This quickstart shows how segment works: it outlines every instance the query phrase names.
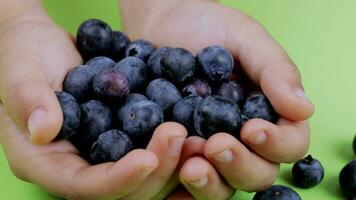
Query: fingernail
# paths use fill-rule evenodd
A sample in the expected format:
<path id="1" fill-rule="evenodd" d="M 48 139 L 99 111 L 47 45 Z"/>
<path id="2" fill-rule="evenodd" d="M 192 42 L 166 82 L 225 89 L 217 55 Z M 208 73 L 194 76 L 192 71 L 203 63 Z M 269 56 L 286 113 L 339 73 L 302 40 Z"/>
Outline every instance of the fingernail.
<path id="1" fill-rule="evenodd" d="M 192 186 L 196 188 L 202 188 L 206 186 L 208 182 L 208 178 L 206 175 L 202 177 L 197 180 L 193 181 L 188 181 L 188 183 Z"/>
<path id="2" fill-rule="evenodd" d="M 227 164 L 225 163 L 230 163 L 233 159 L 234 156 L 233 155 L 232 151 L 230 149 L 226 149 L 226 150 L 220 153 L 216 154 L 212 156 L 214 160 L 220 163 Z"/>
<path id="3" fill-rule="evenodd" d="M 39 108 L 32 112 L 28 120 L 28 129 L 30 136 L 34 134 L 40 125 L 42 120 L 44 119 L 47 114 L 47 112 L 46 110 L 42 108 Z"/>
<path id="4" fill-rule="evenodd" d="M 185 138 L 177 137 L 173 138 L 171 138 L 168 143 L 169 147 L 169 152 L 172 156 L 176 156 L 180 155 L 181 151 Z"/>
<path id="5" fill-rule="evenodd" d="M 296 88 L 295 91 L 296 95 L 299 97 L 307 100 L 310 101 L 309 97 L 305 94 L 304 90 L 300 88 Z"/>
<path id="6" fill-rule="evenodd" d="M 254 134 L 248 138 L 248 141 L 253 144 L 258 145 L 264 144 L 266 140 L 266 136 L 265 132 L 259 132 Z"/>

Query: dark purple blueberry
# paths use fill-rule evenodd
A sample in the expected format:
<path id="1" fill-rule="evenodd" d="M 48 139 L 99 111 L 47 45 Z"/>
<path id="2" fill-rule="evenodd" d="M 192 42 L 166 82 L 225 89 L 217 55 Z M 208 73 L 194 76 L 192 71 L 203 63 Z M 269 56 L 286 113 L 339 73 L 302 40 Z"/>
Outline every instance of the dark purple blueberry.
<path id="1" fill-rule="evenodd" d="M 130 91 L 130 85 L 128 80 L 126 74 L 123 73 L 118 71 L 113 68 L 104 71 L 96 76 L 93 83 L 93 88 L 94 92 L 98 98 L 106 102 L 117 102 L 122 101 L 124 97 L 128 95 Z"/>
<path id="2" fill-rule="evenodd" d="M 352 161 L 345 166 L 343 168 L 340 173 L 339 178 L 339 182 L 341 189 L 341 190 L 345 196 L 346 197 L 351 200 L 352 200 L 356 199 L 356 160 L 355 160 L 353 161 Z"/>
<path id="3" fill-rule="evenodd" d="M 154 80 L 149 83 L 146 89 L 146 94 L 147 98 L 153 101 L 162 107 L 163 111 L 166 113 L 170 112 L 171 108 L 175 105 L 174 104 L 178 102 L 182 97 L 178 90 L 172 83 L 167 80 L 162 78 L 159 78 Z"/>
<path id="4" fill-rule="evenodd" d="M 130 41 L 130 40 L 126 34 L 122 32 L 118 31 L 113 31 L 113 42 L 112 53 L 111 57 L 116 61 L 118 61 L 125 57 L 125 51 L 127 46 L 129 45 Z"/>
<path id="5" fill-rule="evenodd" d="M 172 48 L 170 49 L 169 49 L 167 54 L 161 59 L 161 70 L 165 77 L 166 77 L 176 83 L 181 83 L 185 82 L 189 80 L 193 77 L 196 65 L 195 63 L 195 59 L 192 53 L 189 51 L 185 49 L 181 48 Z"/>
<path id="6" fill-rule="evenodd" d="M 254 195 L 253 200 L 301 200 L 301 198 L 296 191 L 286 186 L 279 185 L 275 185 L 264 191 L 258 192 Z"/>
<path id="7" fill-rule="evenodd" d="M 220 46 L 215 45 L 204 48 L 197 55 L 197 59 L 200 69 L 200 75 L 204 78 L 211 82 L 218 82 L 226 80 L 228 80 L 230 76 L 232 73 L 234 66 L 234 61 L 232 56 L 230 52 L 225 48 Z"/>
<path id="8" fill-rule="evenodd" d="M 97 19 L 91 19 L 83 22 L 80 26 L 77 33 L 76 44 L 78 49 L 84 60 L 87 60 L 94 57 L 101 56 L 110 56 L 110 52 L 112 48 L 112 44 L 113 40 L 112 31 L 109 25 L 102 21 Z"/>
<path id="9" fill-rule="evenodd" d="M 194 115 L 194 124 L 196 132 L 201 136 L 205 138 L 209 138 L 212 135 L 219 132 L 225 132 L 230 134 L 238 138 L 239 136 L 239 131 L 241 124 L 241 115 L 240 110 L 237 104 L 231 101 L 219 96 L 209 96 L 202 101 L 195 110 Z"/>
<path id="10" fill-rule="evenodd" d="M 127 77 L 131 87 L 132 91 L 136 91 L 140 89 L 140 87 L 147 81 L 149 73 L 147 65 L 140 59 L 135 57 L 129 57 L 125 58 L 115 65 L 115 70 L 116 70 L 125 74 L 126 74 Z"/>
<path id="11" fill-rule="evenodd" d="M 161 59 L 168 54 L 168 51 L 172 48 L 166 47 L 162 47 L 164 48 L 159 48 L 154 51 L 149 58 L 147 64 L 151 71 L 151 74 L 153 78 L 163 78 L 164 76 L 161 70 L 162 66 Z"/>
<path id="12" fill-rule="evenodd" d="M 153 45 L 153 44 L 146 40 L 140 39 L 138 40 L 132 41 L 127 47 L 125 53 L 126 57 L 132 57 L 130 56 L 136 57 L 144 61 L 147 61 L 148 59 L 155 49 L 155 48 Z"/>
<path id="13" fill-rule="evenodd" d="M 77 102 L 73 96 L 68 93 L 64 92 L 55 92 L 63 112 L 63 124 L 61 129 L 58 135 L 57 134 L 57 139 L 66 139 L 75 134 L 77 131 L 79 127 L 80 121 L 80 106 Z"/>
<path id="14" fill-rule="evenodd" d="M 258 118 L 266 120 L 275 123 L 278 118 L 277 114 L 266 96 L 260 92 L 255 92 L 250 95 L 247 98 L 244 104 L 242 113 L 248 118 L 251 119 Z"/>
<path id="15" fill-rule="evenodd" d="M 195 133 L 194 124 L 194 112 L 196 108 L 203 99 L 203 98 L 199 96 L 195 96 L 191 95 L 191 96 L 186 97 L 177 102 L 172 109 L 172 114 L 173 120 L 185 126 L 188 131 L 191 136 Z"/>
<path id="16" fill-rule="evenodd" d="M 96 74 L 95 69 L 94 71 L 91 67 L 84 65 L 79 65 L 70 70 L 65 79 L 63 85 L 63 90 L 68 93 L 70 94 L 80 103 L 84 102 L 92 98 L 93 94 L 92 87 L 94 78 Z"/>
<path id="17" fill-rule="evenodd" d="M 186 85 L 182 90 L 183 97 L 184 96 L 196 95 L 199 96 L 204 97 L 204 98 L 211 95 L 211 88 L 208 82 L 204 80 L 199 79 L 195 79 Z"/>
<path id="18" fill-rule="evenodd" d="M 245 93 L 243 89 L 239 84 L 234 81 L 230 81 L 222 83 L 220 86 L 219 86 L 217 91 L 216 94 L 232 101 L 237 103 L 239 106 L 243 106 L 243 104 L 245 100 Z"/>
<path id="19" fill-rule="evenodd" d="M 109 130 L 99 135 L 98 139 L 97 140 L 93 145 L 91 151 L 91 161 L 96 164 L 108 162 L 114 162 L 118 160 L 124 156 L 130 151 L 133 149 L 133 145 L 131 140 L 127 134 L 121 131 L 117 130 Z"/>
<path id="20" fill-rule="evenodd" d="M 128 95 L 123 103 L 119 108 L 117 114 L 119 115 L 117 116 L 119 121 L 120 122 L 122 123 L 124 119 L 124 117 L 127 113 L 130 106 L 135 103 L 140 101 L 147 100 L 148 100 L 144 95 L 136 93 L 132 93 Z"/>
<path id="21" fill-rule="evenodd" d="M 323 180 L 324 176 L 324 169 L 319 161 L 315 159 L 310 155 L 308 155 L 308 156 L 298 161 L 293 165 L 292 172 L 294 182 L 296 186 L 303 188 L 310 188 L 317 185 Z"/>
<path id="22" fill-rule="evenodd" d="M 95 70 L 96 74 L 98 74 L 105 70 L 106 69 L 113 68 L 116 63 L 111 59 L 107 57 L 102 56 L 96 57 L 95 57 L 89 60 L 84 64 L 88 66 Z"/>
<path id="23" fill-rule="evenodd" d="M 250 120 L 249 118 L 242 114 L 241 117 L 241 126 L 243 126 L 246 122 Z"/>

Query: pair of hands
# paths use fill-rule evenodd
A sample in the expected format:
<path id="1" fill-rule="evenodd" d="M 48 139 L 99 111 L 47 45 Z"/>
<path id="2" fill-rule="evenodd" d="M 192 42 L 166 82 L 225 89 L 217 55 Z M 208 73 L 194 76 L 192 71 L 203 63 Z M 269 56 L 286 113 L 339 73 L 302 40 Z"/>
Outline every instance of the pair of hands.
<path id="1" fill-rule="evenodd" d="M 177 199 L 189 193 L 178 191 L 171 193 L 181 182 L 195 199 L 225 199 L 232 195 L 235 189 L 250 191 L 260 190 L 272 184 L 278 175 L 279 163 L 292 162 L 302 157 L 307 151 L 309 143 L 309 128 L 307 120 L 313 113 L 313 105 L 303 92 L 300 76 L 296 67 L 285 52 L 268 34 L 261 25 L 238 10 L 231 9 L 209 1 L 192 0 L 180 2 L 170 7 L 165 7 L 140 20 L 123 19 L 125 31 L 133 39 L 143 38 L 151 41 L 158 46 L 176 46 L 183 47 L 195 52 L 208 45 L 217 44 L 227 47 L 232 53 L 239 65 L 237 71 L 250 79 L 256 86 L 261 88 L 281 117 L 276 125 L 263 120 L 255 119 L 246 123 L 241 130 L 242 143 L 226 133 L 219 133 L 206 140 L 196 137 L 185 139 L 187 132 L 181 125 L 174 123 L 165 123 L 157 128 L 151 141 L 146 150 L 134 150 L 117 162 L 91 166 L 79 156 L 75 147 L 66 141 L 50 142 L 59 131 L 62 123 L 61 110 L 53 91 L 61 90 L 62 82 L 70 68 L 82 62 L 81 58 L 74 45 L 73 38 L 51 21 L 45 13 L 39 12 L 33 13 L 29 12 L 14 17 L 0 28 L 0 95 L 2 104 L 0 108 L 0 139 L 13 172 L 18 178 L 38 184 L 53 194 L 70 199 L 163 199 L 169 195 L 168 199 Z M 40 146 L 31 143 L 44 144 Z"/>

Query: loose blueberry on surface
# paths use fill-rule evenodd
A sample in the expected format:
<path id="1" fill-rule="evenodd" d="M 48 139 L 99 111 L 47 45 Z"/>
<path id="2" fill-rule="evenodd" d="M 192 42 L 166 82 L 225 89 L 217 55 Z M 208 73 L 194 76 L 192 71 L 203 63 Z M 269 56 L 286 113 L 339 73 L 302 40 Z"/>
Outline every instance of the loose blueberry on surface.
<path id="1" fill-rule="evenodd" d="M 323 180 L 324 174 L 324 169 L 319 161 L 315 159 L 310 155 L 298 161 L 293 165 L 292 172 L 294 182 L 296 186 L 304 188 L 310 188 L 317 185 Z"/>
<path id="2" fill-rule="evenodd" d="M 162 78 L 159 78 L 154 80 L 149 83 L 146 89 L 146 95 L 149 99 L 153 101 L 162 107 L 163 111 L 166 113 L 170 112 L 171 109 L 182 97 L 178 90 L 172 83 L 167 80 Z"/>
<path id="3" fill-rule="evenodd" d="M 115 70 L 116 70 L 123 73 L 127 76 L 131 88 L 133 92 L 139 89 L 147 81 L 149 73 L 147 65 L 140 59 L 135 57 L 128 57 L 126 58 L 125 58 L 115 65 Z"/>
<path id="4" fill-rule="evenodd" d="M 80 26 L 77 33 L 76 43 L 78 50 L 84 59 L 85 60 L 98 56 L 110 56 L 110 52 L 112 48 L 112 44 L 113 40 L 112 31 L 109 25 L 102 21 L 97 19 L 91 19 L 83 22 Z"/>
<path id="5" fill-rule="evenodd" d="M 122 123 L 124 119 L 125 116 L 127 116 L 127 113 L 130 106 L 137 102 L 145 100 L 148 100 L 144 95 L 136 93 L 132 93 L 128 95 L 123 103 L 119 108 L 117 114 L 119 115 L 117 116 L 120 123 Z"/>
<path id="6" fill-rule="evenodd" d="M 161 59 L 161 70 L 164 75 L 170 80 L 171 80 L 176 83 L 181 83 L 185 82 L 189 80 L 193 77 L 196 65 L 195 63 L 195 59 L 192 53 L 189 51 L 185 49 L 181 48 L 173 48 L 169 49 L 167 54 Z"/>
<path id="7" fill-rule="evenodd" d="M 172 48 L 167 47 L 163 47 L 157 49 L 152 53 L 147 62 L 148 67 L 150 68 L 151 74 L 153 78 L 163 78 L 164 76 L 161 70 L 162 66 L 161 59 L 164 57 L 168 54 L 168 51 Z"/>
<path id="8" fill-rule="evenodd" d="M 193 119 L 195 109 L 203 99 L 202 97 L 198 96 L 189 96 L 182 99 L 176 103 L 172 109 L 172 114 L 173 120 L 185 126 L 188 131 L 191 136 L 195 133 L 194 124 L 194 117 Z"/>
<path id="9" fill-rule="evenodd" d="M 127 134 L 121 131 L 117 130 L 109 130 L 99 135 L 99 136 L 97 140 L 93 145 L 91 151 L 91 159 L 93 163 L 97 164 L 107 162 L 113 162 L 118 160 L 124 156 L 130 151 L 133 149 L 133 145 L 131 140 Z"/>
<path id="10" fill-rule="evenodd" d="M 125 57 L 125 51 L 130 42 L 130 40 L 126 34 L 122 32 L 118 31 L 113 31 L 113 40 L 111 56 L 115 61 L 119 61 L 121 59 Z"/>
<path id="11" fill-rule="evenodd" d="M 106 102 L 117 102 L 121 101 L 124 97 L 128 95 L 130 91 L 130 85 L 128 80 L 126 74 L 122 73 L 112 68 L 104 71 L 96 76 L 93 83 L 93 89 L 96 96 L 100 99 Z"/>
<path id="12" fill-rule="evenodd" d="M 230 134 L 238 138 L 239 136 L 239 129 L 241 125 L 241 115 L 240 110 L 237 104 L 231 101 L 219 96 L 211 96 L 204 99 L 198 106 L 194 112 L 194 124 L 196 132 L 201 136 L 205 138 L 209 138 L 212 135 L 218 132 L 225 132 Z"/>
<path id="13" fill-rule="evenodd" d="M 144 61 L 147 61 L 151 54 L 154 52 L 155 48 L 153 45 L 153 44 L 146 40 L 140 39 L 138 40 L 132 41 L 127 47 L 125 53 L 126 57 L 132 57 L 130 56 L 136 57 Z"/>
<path id="14" fill-rule="evenodd" d="M 254 195 L 253 200 L 301 200 L 301 198 L 296 191 L 286 186 L 279 185 L 275 185 L 264 191 L 258 192 Z"/>
<path id="15" fill-rule="evenodd" d="M 257 118 L 263 119 L 275 123 L 278 118 L 277 114 L 266 96 L 260 92 L 255 92 L 250 95 L 247 98 L 244 104 L 242 113 L 248 118 L 250 119 Z"/>
<path id="16" fill-rule="evenodd" d="M 63 85 L 63 90 L 68 93 L 70 94 L 80 103 L 84 102 L 92 98 L 93 94 L 92 87 L 94 78 L 96 74 L 95 69 L 94 71 L 91 67 L 84 65 L 79 65 L 70 70 L 65 79 Z"/>
<path id="17" fill-rule="evenodd" d="M 211 95 L 211 88 L 208 82 L 204 80 L 199 79 L 195 79 L 186 85 L 182 90 L 182 92 L 183 96 L 187 96 L 194 95 L 200 96 L 204 98 Z"/>
<path id="18" fill-rule="evenodd" d="M 68 93 L 64 92 L 55 92 L 63 112 L 63 124 L 61 129 L 57 137 L 57 139 L 66 139 L 75 134 L 77 131 L 79 127 L 80 121 L 80 106 L 77 102 L 73 96 Z"/>
<path id="19" fill-rule="evenodd" d="M 224 80 L 228 80 L 233 70 L 234 66 L 234 61 L 232 56 L 230 52 L 225 48 L 220 46 L 214 45 L 210 46 L 203 49 L 197 54 L 197 58 L 200 69 L 200 75 L 208 80 L 208 81 L 213 82 L 219 82 Z"/>
<path id="20" fill-rule="evenodd" d="M 344 166 L 340 173 L 339 178 L 339 184 L 343 193 L 348 199 L 352 200 L 356 199 L 356 160 L 355 160 L 345 165 L 347 166 Z"/>
<path id="21" fill-rule="evenodd" d="M 106 69 L 113 68 L 116 63 L 111 59 L 107 57 L 101 56 L 97 57 L 95 57 L 89 60 L 84 64 L 88 66 L 89 66 L 98 74 L 105 70 Z"/>
<path id="22" fill-rule="evenodd" d="M 242 106 L 245 100 L 245 93 L 241 86 L 237 83 L 234 81 L 229 81 L 223 83 L 219 86 L 217 91 L 216 94 L 230 100 L 235 102 L 240 106 Z"/>

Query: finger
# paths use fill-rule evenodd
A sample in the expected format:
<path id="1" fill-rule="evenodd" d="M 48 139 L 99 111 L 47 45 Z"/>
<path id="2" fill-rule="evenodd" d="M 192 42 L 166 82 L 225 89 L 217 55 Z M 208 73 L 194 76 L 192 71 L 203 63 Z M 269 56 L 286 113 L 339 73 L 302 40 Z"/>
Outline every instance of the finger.
<path id="1" fill-rule="evenodd" d="M 49 85 L 43 72 L 39 67 L 39 63 L 35 62 L 24 53 L 14 52 L 1 55 L 0 62 L 0 97 L 6 109 L 21 130 L 26 130 L 29 134 L 31 141 L 42 144 L 47 143 L 54 139 L 60 130 L 62 124 L 63 118 L 60 106 L 52 88 Z M 16 58 L 21 57 L 21 59 Z"/>
<path id="2" fill-rule="evenodd" d="M 226 181 L 235 188 L 247 191 L 255 191 L 264 189 L 272 185 L 276 179 L 279 171 L 279 164 L 274 163 L 267 161 L 250 151 L 242 144 L 231 135 L 224 133 L 218 133 L 209 138 L 206 143 L 204 151 L 205 155 L 212 163 L 215 167 L 224 177 Z"/>
<path id="3" fill-rule="evenodd" d="M 285 162 L 290 163 L 300 159 L 305 155 L 308 149 L 310 141 L 309 126 L 307 121 L 295 122 L 290 121 L 285 119 L 280 119 L 277 125 L 260 119 L 254 119 L 249 121 L 242 127 L 241 132 L 241 140 L 245 143 L 254 151 L 259 155 L 271 161 L 280 163 L 281 162 Z"/>
<path id="4" fill-rule="evenodd" d="M 149 144 L 147 150 L 152 152 L 158 157 L 160 164 L 155 171 L 140 187 L 140 188 L 125 198 L 126 199 L 150 199 L 163 189 L 174 173 L 177 166 L 179 162 L 184 142 L 187 135 L 186 129 L 181 125 L 177 123 L 173 122 L 166 122 L 157 127 Z M 174 185 L 173 189 L 177 185 Z"/>
<path id="5" fill-rule="evenodd" d="M 183 184 L 189 192 L 193 195 L 195 199 L 200 200 L 198 199 L 205 200 L 217 200 L 221 199 L 222 200 L 227 199 L 233 195 L 234 189 L 221 179 L 221 178 L 214 168 L 208 161 L 201 157 L 193 157 L 186 161 L 182 167 L 180 171 L 180 179 Z"/>

